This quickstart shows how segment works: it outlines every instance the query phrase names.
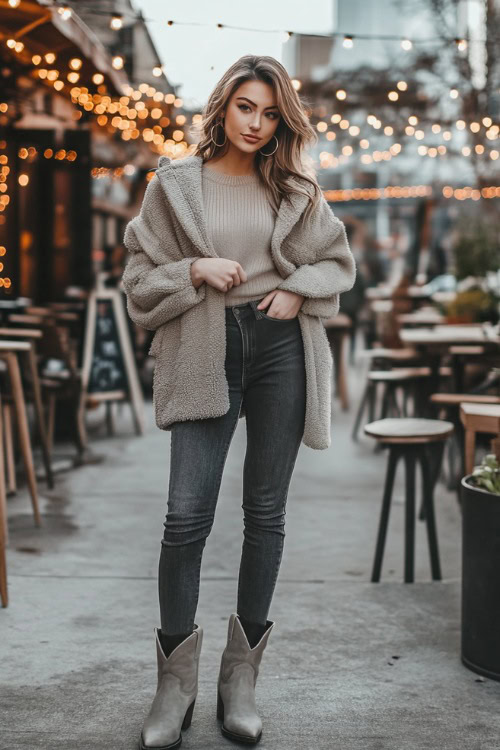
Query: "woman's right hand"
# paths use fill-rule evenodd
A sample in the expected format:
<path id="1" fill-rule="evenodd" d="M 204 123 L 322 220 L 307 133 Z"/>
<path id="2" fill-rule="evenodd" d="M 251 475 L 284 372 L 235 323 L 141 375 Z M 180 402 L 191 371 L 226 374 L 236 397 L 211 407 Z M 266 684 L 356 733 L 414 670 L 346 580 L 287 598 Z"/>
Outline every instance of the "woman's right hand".
<path id="1" fill-rule="evenodd" d="M 197 289 L 204 282 L 222 292 L 227 292 L 234 286 L 238 286 L 247 280 L 247 275 L 240 263 L 228 259 L 220 258 L 199 258 L 191 264 L 191 273 L 193 284 Z"/>

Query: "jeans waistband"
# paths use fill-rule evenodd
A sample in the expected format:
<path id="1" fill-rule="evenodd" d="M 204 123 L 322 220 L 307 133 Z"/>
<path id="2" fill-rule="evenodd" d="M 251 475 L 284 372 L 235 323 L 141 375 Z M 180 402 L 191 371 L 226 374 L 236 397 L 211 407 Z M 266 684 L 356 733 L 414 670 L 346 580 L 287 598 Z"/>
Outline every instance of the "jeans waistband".
<path id="1" fill-rule="evenodd" d="M 264 295 L 258 299 L 232 306 L 226 306 L 225 310 L 226 312 L 226 319 L 234 320 L 235 318 L 244 319 L 252 315 L 259 319 L 260 315 L 260 311 L 256 309 L 261 300 L 264 299 Z"/>

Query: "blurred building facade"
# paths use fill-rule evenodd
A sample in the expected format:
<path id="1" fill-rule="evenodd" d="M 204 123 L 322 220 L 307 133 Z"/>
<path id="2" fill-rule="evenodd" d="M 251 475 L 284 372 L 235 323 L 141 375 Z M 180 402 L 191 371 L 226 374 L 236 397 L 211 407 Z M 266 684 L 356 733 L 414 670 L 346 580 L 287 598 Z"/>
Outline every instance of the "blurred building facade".
<path id="1" fill-rule="evenodd" d="M 71 285 L 89 289 L 99 271 L 119 268 L 123 260 L 123 229 L 140 200 L 149 170 L 156 166 L 159 153 L 163 153 L 176 122 L 174 112 L 181 104 L 162 70 L 160 60 L 141 15 L 136 14 L 130 2 L 71 3 L 57 7 L 45 0 L 35 1 L 24 0 L 15 8 L 4 2 L 0 8 L 0 33 L 7 42 L 1 45 L 2 89 L 0 96 L 0 296 L 8 298 L 26 296 L 38 303 L 60 299 Z M 114 16 L 124 19 L 121 29 L 110 28 Z M 171 143 L 183 143 L 181 131 Z"/>

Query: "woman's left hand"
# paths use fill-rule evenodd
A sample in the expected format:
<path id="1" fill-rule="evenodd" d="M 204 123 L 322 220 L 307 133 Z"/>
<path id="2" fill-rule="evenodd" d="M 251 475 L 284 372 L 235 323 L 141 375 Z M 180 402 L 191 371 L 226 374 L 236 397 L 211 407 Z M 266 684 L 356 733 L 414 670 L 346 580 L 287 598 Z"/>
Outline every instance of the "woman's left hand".
<path id="1" fill-rule="evenodd" d="M 290 319 L 296 317 L 301 307 L 305 297 L 299 294 L 290 291 L 282 290 L 273 290 L 265 296 L 257 306 L 257 309 L 263 310 L 269 305 L 271 306 L 266 311 L 266 315 L 280 319 Z"/>

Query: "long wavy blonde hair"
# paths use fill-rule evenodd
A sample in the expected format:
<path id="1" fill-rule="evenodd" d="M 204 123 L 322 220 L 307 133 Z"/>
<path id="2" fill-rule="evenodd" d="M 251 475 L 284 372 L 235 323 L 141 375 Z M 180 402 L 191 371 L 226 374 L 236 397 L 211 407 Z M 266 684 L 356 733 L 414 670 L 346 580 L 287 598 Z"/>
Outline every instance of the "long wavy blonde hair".
<path id="1" fill-rule="evenodd" d="M 270 193 L 272 207 L 277 212 L 282 198 L 288 199 L 290 193 L 307 194 L 310 200 L 304 213 L 304 221 L 308 222 L 321 197 L 321 189 L 317 181 L 312 158 L 304 151 L 307 145 L 317 143 L 318 137 L 309 120 L 306 107 L 299 97 L 284 66 L 272 56 L 245 55 L 240 58 L 226 71 L 213 90 L 202 112 L 201 120 L 190 129 L 199 138 L 194 155 L 201 155 L 204 162 L 223 155 L 229 147 L 229 140 L 222 146 L 215 145 L 211 136 L 213 127 L 214 140 L 218 142 L 225 136 L 220 121 L 225 107 L 233 94 L 244 82 L 251 80 L 262 81 L 272 86 L 281 117 L 275 133 L 279 145 L 272 155 L 266 157 L 257 150 L 254 163 L 257 173 Z"/>

